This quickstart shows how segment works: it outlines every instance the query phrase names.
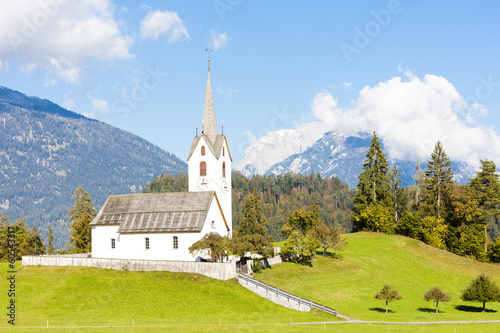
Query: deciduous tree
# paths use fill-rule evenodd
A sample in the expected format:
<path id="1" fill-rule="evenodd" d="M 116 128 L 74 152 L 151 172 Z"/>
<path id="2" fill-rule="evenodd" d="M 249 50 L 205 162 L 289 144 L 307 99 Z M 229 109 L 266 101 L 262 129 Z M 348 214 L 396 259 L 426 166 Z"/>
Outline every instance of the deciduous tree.
<path id="1" fill-rule="evenodd" d="M 490 278 L 490 277 L 483 273 L 473 280 L 462 292 L 461 299 L 465 301 L 481 302 L 483 306 L 482 312 L 486 312 L 485 305 L 487 302 L 491 302 L 500 301 L 500 289 L 497 283 Z"/>
<path id="2" fill-rule="evenodd" d="M 347 239 L 340 236 L 345 233 L 345 229 L 340 226 L 332 226 L 328 227 L 324 222 L 318 222 L 316 226 L 309 231 L 308 235 L 317 240 L 323 249 L 323 255 L 327 255 L 326 254 L 327 249 L 331 248 L 338 251 L 344 249 L 347 244 Z"/>
<path id="3" fill-rule="evenodd" d="M 432 301 L 436 302 L 436 315 L 438 312 L 438 306 L 439 302 L 449 302 L 452 298 L 439 287 L 436 286 L 431 288 L 424 294 L 424 299 L 427 301 Z"/>
<path id="4" fill-rule="evenodd" d="M 386 284 L 382 289 L 382 290 L 376 293 L 374 297 L 377 299 L 385 301 L 386 305 L 386 313 L 388 313 L 388 306 L 389 302 L 401 299 L 402 297 L 397 290 L 390 286 L 390 285 Z"/>
<path id="5" fill-rule="evenodd" d="M 227 255 L 227 252 L 229 248 L 229 238 L 226 236 L 221 236 L 216 233 L 209 233 L 189 247 L 189 251 L 191 254 L 202 253 L 207 250 L 213 262 L 220 260 L 221 261 L 223 257 Z"/>

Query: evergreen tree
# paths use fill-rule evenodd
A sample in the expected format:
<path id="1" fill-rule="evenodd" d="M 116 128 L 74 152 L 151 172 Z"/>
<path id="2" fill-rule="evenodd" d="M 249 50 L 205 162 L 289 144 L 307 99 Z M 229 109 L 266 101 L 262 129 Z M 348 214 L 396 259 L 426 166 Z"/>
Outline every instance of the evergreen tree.
<path id="1" fill-rule="evenodd" d="M 354 211 L 355 215 L 353 219 L 353 226 L 356 231 L 363 230 L 362 226 L 357 225 L 355 217 L 359 215 L 364 210 L 372 205 L 390 206 L 389 187 L 390 189 L 390 180 L 388 176 L 388 163 L 384 153 L 382 150 L 381 144 L 375 132 L 374 131 L 370 146 L 366 155 L 366 159 L 363 165 L 363 170 L 359 176 L 359 182 L 357 186 L 357 191 L 354 200 Z"/>
<path id="2" fill-rule="evenodd" d="M 427 165 L 427 170 L 425 174 L 424 182 L 425 186 L 427 203 L 427 209 L 431 210 L 423 213 L 425 215 L 434 215 L 439 217 L 447 215 L 444 209 L 445 204 L 449 196 L 449 192 L 453 183 L 452 179 L 453 175 L 451 166 L 451 162 L 446 154 L 440 141 L 438 141 L 435 146 Z"/>
<path id="3" fill-rule="evenodd" d="M 355 207 L 356 211 L 360 211 L 372 203 L 383 203 L 387 196 L 390 181 L 387 175 L 388 173 L 388 163 L 384 153 L 382 150 L 381 144 L 375 132 L 374 131 L 370 146 L 366 155 L 366 159 L 363 165 L 363 170 L 359 176 L 359 182 L 357 186 L 358 191 L 355 200 Z"/>
<path id="4" fill-rule="evenodd" d="M 479 208 L 482 210 L 481 215 L 481 220 L 484 225 L 484 231 L 486 239 L 488 238 L 487 229 L 488 219 L 498 214 L 498 210 L 500 205 L 500 183 L 499 176 L 496 171 L 496 166 L 494 162 L 487 160 L 481 160 L 481 170 L 477 174 L 475 178 L 474 176 L 466 187 L 475 193 L 479 204 Z M 484 251 L 487 252 L 487 245 L 485 242 Z"/>
<path id="5" fill-rule="evenodd" d="M 75 201 L 74 206 L 68 210 L 70 229 L 71 234 L 70 243 L 73 251 L 80 252 L 91 252 L 91 229 L 90 224 L 95 216 L 97 215 L 97 211 L 95 210 L 89 193 L 85 192 L 83 188 L 80 186 L 76 188 L 72 197 Z"/>
<path id="6" fill-rule="evenodd" d="M 417 160 L 416 168 L 415 173 L 413 177 L 415 181 L 415 188 L 416 186 L 414 201 L 414 206 L 418 206 L 420 202 L 421 198 L 422 188 L 424 185 L 425 174 L 423 170 L 422 170 L 420 166 L 420 162 Z"/>
<path id="7" fill-rule="evenodd" d="M 242 218 L 240 223 L 235 233 L 237 236 L 252 235 L 257 235 L 268 236 L 264 225 L 266 221 L 266 218 L 263 213 L 263 207 L 260 199 L 256 189 L 254 189 L 252 193 L 248 195 L 243 205 L 242 214 Z"/>
<path id="8" fill-rule="evenodd" d="M 47 253 L 49 254 L 53 254 L 55 253 L 54 242 L 54 238 L 51 226 L 49 224 L 49 227 L 47 237 L 48 244 L 47 247 Z"/>
<path id="9" fill-rule="evenodd" d="M 398 170 L 396 164 L 394 164 L 389 173 L 388 176 L 390 180 L 390 195 L 391 205 L 394 212 L 394 221 L 397 223 L 401 214 L 404 210 L 406 205 L 404 193 L 404 189 L 401 186 L 401 174 Z"/>

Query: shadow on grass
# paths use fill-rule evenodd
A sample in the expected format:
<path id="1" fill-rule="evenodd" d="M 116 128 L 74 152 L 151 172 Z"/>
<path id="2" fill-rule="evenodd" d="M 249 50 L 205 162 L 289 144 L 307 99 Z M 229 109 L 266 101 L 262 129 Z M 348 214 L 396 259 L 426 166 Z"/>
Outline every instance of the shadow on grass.
<path id="1" fill-rule="evenodd" d="M 386 309 L 384 308 L 374 307 L 376 308 L 371 308 L 368 310 L 382 313 L 384 313 L 386 312 Z M 388 313 L 394 313 L 394 310 L 393 312 L 390 308 L 388 311 Z"/>
<path id="2" fill-rule="evenodd" d="M 458 305 L 454 308 L 460 311 L 471 312 L 482 312 L 482 307 L 470 306 L 462 305 Z M 494 313 L 498 311 L 496 310 L 494 310 L 488 309 L 486 307 L 485 312 Z"/>
<path id="3" fill-rule="evenodd" d="M 334 259 L 338 259 L 339 260 L 343 258 L 342 254 L 338 253 L 332 252 L 327 251 L 324 255 L 322 250 L 316 250 L 316 255 L 320 256 L 329 257 Z"/>
<path id="4" fill-rule="evenodd" d="M 435 308 L 418 308 L 418 311 L 423 312 L 430 313 L 434 313 L 436 312 Z M 438 312 L 441 313 L 441 311 Z"/>

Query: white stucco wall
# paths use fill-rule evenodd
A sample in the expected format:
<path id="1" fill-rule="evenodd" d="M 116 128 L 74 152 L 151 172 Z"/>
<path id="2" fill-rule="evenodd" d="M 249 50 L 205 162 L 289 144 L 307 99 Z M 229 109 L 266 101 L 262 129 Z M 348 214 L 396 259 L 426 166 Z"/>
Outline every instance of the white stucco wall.
<path id="1" fill-rule="evenodd" d="M 188 162 L 188 187 L 190 192 L 207 191 L 215 191 L 219 200 L 220 204 L 229 227 L 232 232 L 232 212 L 231 203 L 232 205 L 231 189 L 232 185 L 231 180 L 231 173 L 232 167 L 227 142 L 225 141 L 223 146 L 224 150 L 224 155 L 221 148 L 219 160 L 213 155 L 204 138 L 203 137 L 199 140 L 198 144 Z M 200 171 L 200 162 L 205 161 L 207 165 L 207 172 L 208 186 L 204 189 L 199 189 Z M 222 178 L 222 168 L 223 162 L 225 162 L 226 168 L 226 177 Z M 223 191 L 222 188 L 223 181 L 224 179 L 228 187 L 227 192 Z M 201 147 L 205 145 L 205 156 L 201 156 Z"/>
<path id="2" fill-rule="evenodd" d="M 194 261 L 196 256 L 191 255 L 188 249 L 192 244 L 200 239 L 206 234 L 212 232 L 216 232 L 223 236 L 228 234 L 226 227 L 224 223 L 218 206 L 214 198 L 211 203 L 204 225 L 201 232 L 191 233 L 151 233 L 129 234 L 118 234 L 118 226 L 92 226 L 92 257 L 99 258 L 131 259 L 162 260 Z M 173 249 L 173 237 L 178 236 L 178 249 Z M 149 237 L 149 251 L 145 247 L 145 239 Z M 115 238 L 115 249 L 111 249 L 111 239 Z M 215 221 L 213 228 L 212 221 Z"/>

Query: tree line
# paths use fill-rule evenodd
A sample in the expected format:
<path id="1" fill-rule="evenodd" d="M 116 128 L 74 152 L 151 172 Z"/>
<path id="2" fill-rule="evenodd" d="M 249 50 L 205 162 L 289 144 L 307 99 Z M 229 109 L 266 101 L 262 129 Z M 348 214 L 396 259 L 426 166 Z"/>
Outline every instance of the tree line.
<path id="1" fill-rule="evenodd" d="M 27 255 L 37 255 L 61 253 L 85 253 L 91 251 L 91 229 L 90 224 L 97 213 L 94 207 L 89 193 L 80 186 L 75 189 L 72 199 L 74 199 L 74 205 L 68 211 L 69 221 L 68 223 L 71 235 L 70 242 L 65 245 L 64 249 L 57 251 L 56 252 L 54 234 L 50 225 L 49 225 L 46 244 L 42 241 L 42 237 L 36 226 L 31 228 L 27 225 L 25 219 L 21 218 L 11 222 L 4 212 L 0 212 L 0 261 L 7 261 L 9 254 L 9 235 L 14 234 L 15 243 L 14 247 L 16 254 L 16 260 L 21 260 L 21 257 Z"/>
<path id="2" fill-rule="evenodd" d="M 401 177 L 396 164 L 390 166 L 377 136 L 374 131 L 359 180 L 354 200 L 353 231 L 367 230 L 392 234 L 399 234 L 421 240 L 427 244 L 482 261 L 500 262 L 500 238 L 492 239 L 497 233 L 500 204 L 500 182 L 494 161 L 482 160 L 480 171 L 465 185 L 460 185 L 453 180 L 453 172 L 450 161 L 441 142 L 437 142 L 431 155 L 425 171 L 421 169 L 418 161 L 414 177 L 415 185 L 401 188 Z"/>
<path id="3" fill-rule="evenodd" d="M 256 175 L 250 178 L 237 171 L 232 172 L 232 203 L 233 229 L 237 228 L 244 218 L 243 211 L 246 199 L 255 191 L 261 201 L 263 215 L 267 218 L 263 224 L 268 234 L 276 241 L 284 241 L 288 236 L 282 233 L 281 229 L 287 222 L 288 217 L 297 209 L 309 209 L 316 203 L 319 209 L 319 217 L 329 227 L 341 226 L 349 233 L 352 228 L 351 220 L 355 190 L 350 190 L 348 184 L 335 177 L 329 178 L 324 178 L 319 174 L 296 174 L 288 173 L 284 175 L 272 175 L 264 176 Z M 163 175 L 149 182 L 143 189 L 143 193 L 178 192 L 184 192 L 188 190 L 188 180 L 187 175 L 181 174 L 176 176 L 168 175 Z"/>

